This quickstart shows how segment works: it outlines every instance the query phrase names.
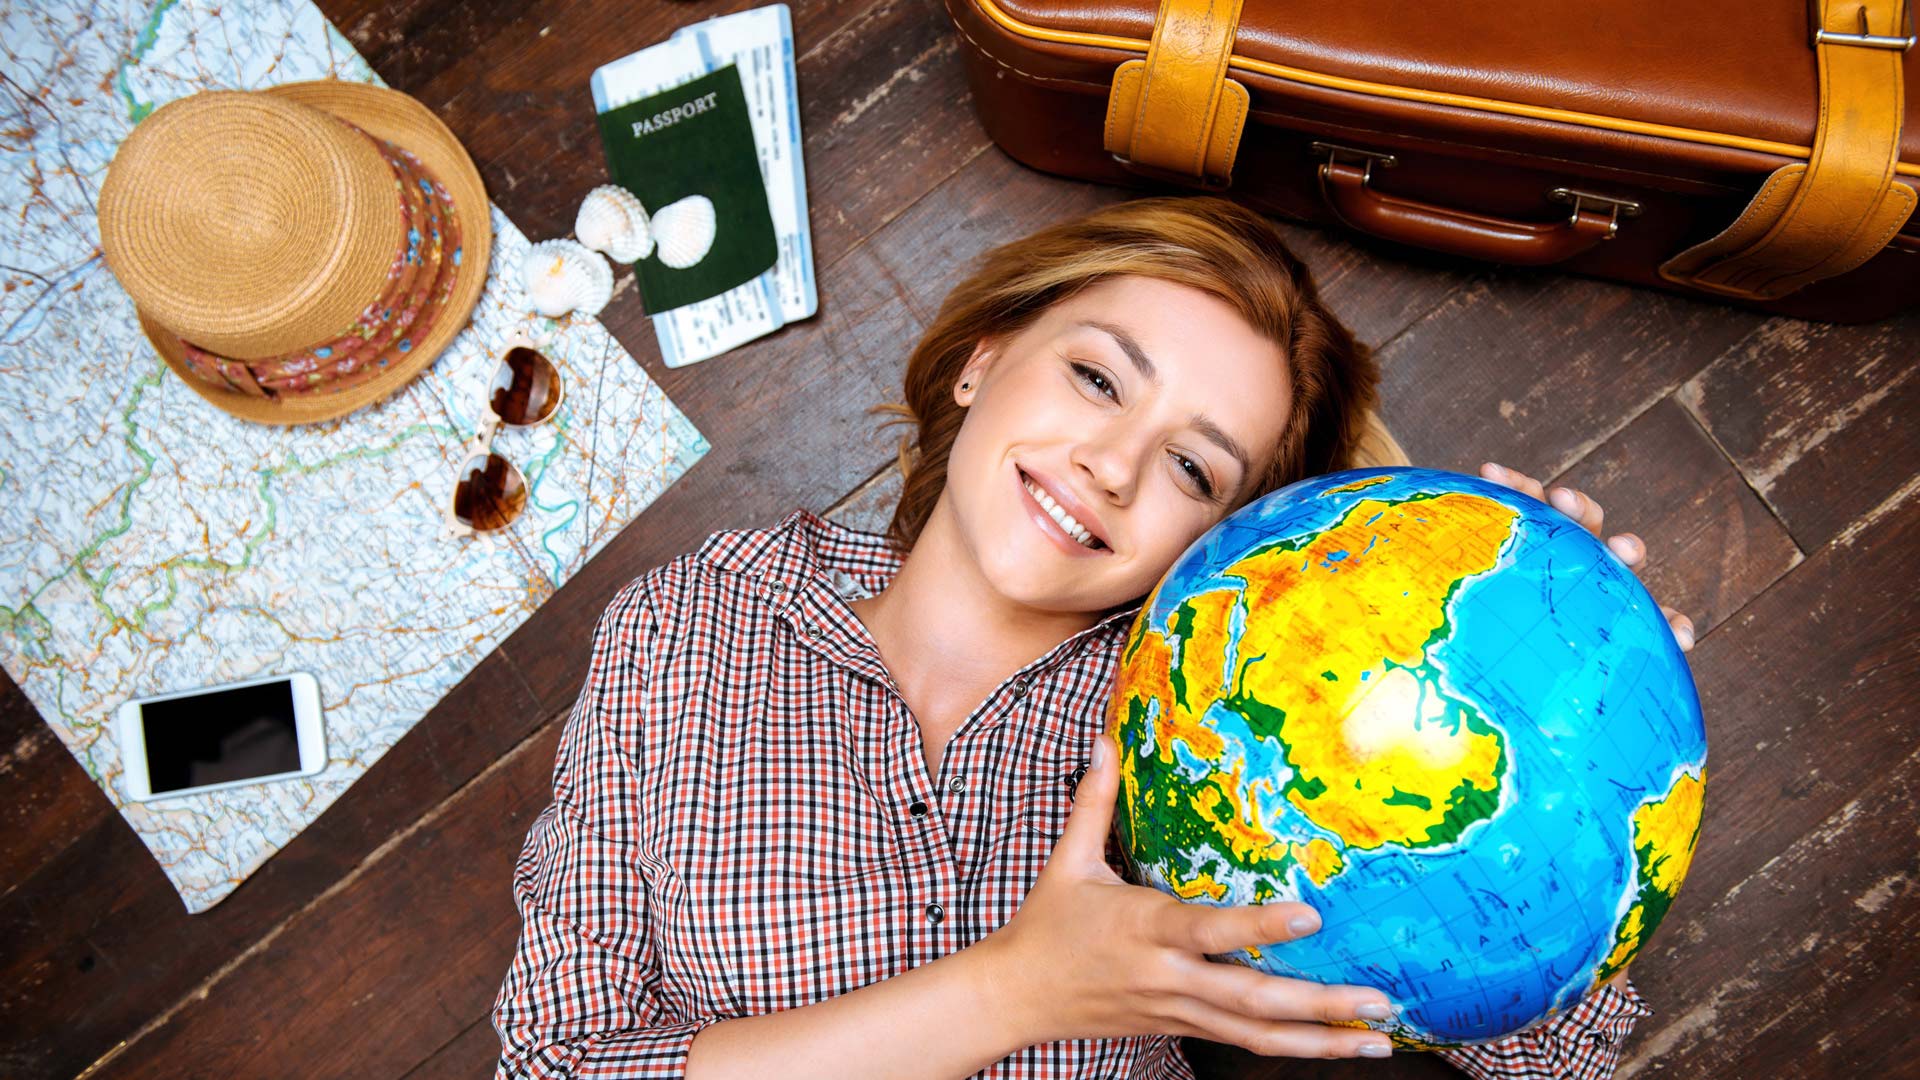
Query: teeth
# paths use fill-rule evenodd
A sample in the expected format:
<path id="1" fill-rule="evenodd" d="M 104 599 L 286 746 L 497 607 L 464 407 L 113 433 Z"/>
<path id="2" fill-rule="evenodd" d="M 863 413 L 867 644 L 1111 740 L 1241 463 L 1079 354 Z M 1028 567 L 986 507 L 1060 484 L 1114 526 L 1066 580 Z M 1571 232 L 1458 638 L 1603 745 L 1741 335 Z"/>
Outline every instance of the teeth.
<path id="1" fill-rule="evenodd" d="M 1043 507 L 1057 524 L 1080 544 L 1091 549 L 1094 544 L 1091 534 L 1072 517 L 1064 512 L 1045 491 L 1032 483 L 1023 481 L 1025 487 Z"/>

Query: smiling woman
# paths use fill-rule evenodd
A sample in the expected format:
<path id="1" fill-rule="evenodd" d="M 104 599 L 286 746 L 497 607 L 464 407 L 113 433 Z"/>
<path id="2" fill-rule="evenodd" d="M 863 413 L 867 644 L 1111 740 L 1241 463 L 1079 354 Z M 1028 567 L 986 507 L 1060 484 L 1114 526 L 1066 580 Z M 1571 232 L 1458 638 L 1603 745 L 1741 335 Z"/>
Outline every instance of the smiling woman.
<path id="1" fill-rule="evenodd" d="M 1248 394 L 1239 429 L 1203 413 L 1186 416 L 1186 442 L 1205 440 L 1205 457 L 1192 460 L 1202 492 L 1219 503 L 1215 517 L 1286 483 L 1350 465 L 1363 440 L 1379 374 L 1371 354 L 1322 302 L 1308 268 L 1290 252 L 1277 226 L 1255 212 L 1221 198 L 1138 199 L 1050 227 L 988 252 L 950 293 L 908 360 L 904 402 L 880 407 L 917 427 L 917 438 L 900 446 L 904 486 L 888 535 L 904 550 L 912 547 L 945 487 L 951 456 L 969 402 L 953 392 L 960 381 L 984 390 L 985 361 L 1000 352 L 1025 360 L 1046 349 L 1083 366 L 1076 374 L 1094 394 L 1111 395 L 1124 418 L 1138 411 L 1115 377 L 1125 374 L 1162 414 L 1186 400 L 1213 400 L 1224 385 L 1230 398 Z M 1175 366 L 1175 397 L 1163 396 L 1162 365 Z M 1222 487 L 1221 469 L 1206 466 L 1220 452 L 1234 485 Z"/>
<path id="2" fill-rule="evenodd" d="M 1367 438 L 1377 373 L 1371 355 L 1320 301 L 1311 277 L 1265 218 L 1222 200 L 1153 198 L 1113 206 L 989 251 L 952 292 L 906 364 L 904 403 L 883 408 L 916 428 L 902 455 L 904 491 L 887 535 L 855 531 L 799 509 L 776 528 L 728 530 L 640 577 L 613 599 L 595 634 L 592 666 L 559 748 L 552 803 L 531 828 L 513 879 L 526 930 L 495 1005 L 504 1076 L 879 1077 L 1192 1077 L 1177 1037 L 1192 1035 L 1290 1057 L 1384 1056 L 1388 1039 L 1354 1022 L 1391 1015 L 1380 990 L 1287 979 L 1207 958 L 1314 933 L 1319 915 L 1302 903 L 1196 906 L 1121 880 L 1106 849 L 1118 780 L 1104 718 L 1126 633 L 1142 599 L 1191 542 L 1241 504 L 1288 482 L 1351 465 Z M 1622 977 L 1543 1029 L 1452 1060 L 1480 1075 L 1606 1075 L 1617 1038 L 1642 1010 Z M 1599 507 L 1587 505 L 1581 523 L 1599 530 Z"/>

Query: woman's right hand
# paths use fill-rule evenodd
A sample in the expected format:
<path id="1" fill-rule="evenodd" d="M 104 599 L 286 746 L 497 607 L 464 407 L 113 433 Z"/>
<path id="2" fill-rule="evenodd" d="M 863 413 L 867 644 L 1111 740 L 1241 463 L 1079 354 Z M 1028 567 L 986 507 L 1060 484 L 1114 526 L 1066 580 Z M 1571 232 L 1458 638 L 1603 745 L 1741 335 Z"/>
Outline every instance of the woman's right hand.
<path id="1" fill-rule="evenodd" d="M 1208 960 L 1206 955 L 1293 940 L 1319 929 L 1319 916 L 1306 904 L 1287 902 L 1220 908 L 1181 902 L 1154 889 L 1127 884 L 1106 864 L 1104 853 L 1118 786 L 1115 745 L 1109 735 L 1097 738 L 1093 763 L 1077 785 L 1074 810 L 1042 873 L 1012 920 L 977 944 L 992 958 L 990 994 L 1011 1030 L 1028 1045 L 1062 1039 L 1168 1034 L 1197 1036 L 1267 1055 L 1324 1058 L 1387 1056 L 1391 1043 L 1380 1032 L 1332 1026 L 1328 1022 L 1387 1018 L 1387 998 L 1378 990 L 1355 986 L 1330 986 Z"/>

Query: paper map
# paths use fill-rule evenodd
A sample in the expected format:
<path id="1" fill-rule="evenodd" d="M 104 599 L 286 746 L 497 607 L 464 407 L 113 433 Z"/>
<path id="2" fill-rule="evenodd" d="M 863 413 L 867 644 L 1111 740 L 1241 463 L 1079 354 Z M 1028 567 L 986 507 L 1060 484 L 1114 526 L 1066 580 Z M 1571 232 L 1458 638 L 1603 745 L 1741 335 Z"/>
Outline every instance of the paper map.
<path id="1" fill-rule="evenodd" d="M 0 662 L 150 849 L 193 912 L 213 906 L 327 807 L 548 596 L 708 449 L 707 442 L 598 321 L 527 316 L 513 272 L 527 241 L 496 208 L 490 280 L 467 328 L 424 375 L 385 402 L 324 424 L 275 429 L 219 412 L 168 370 L 138 329 L 132 304 L 100 258 L 93 200 L 115 149 L 137 121 L 165 102 L 206 88 L 249 88 L 324 77 L 380 82 L 353 49 L 306 0 L 202 0 L 146 6 L 55 0 L 0 8 L 0 156 L 0 283 Z M 321 686 L 329 764 L 318 776 L 143 803 L 126 801 L 111 716 L 127 698 L 295 671 L 313 672 Z M 439 519 L 504 341 L 517 329 L 543 338 L 562 373 L 566 399 L 553 423 L 497 435 L 493 451 L 514 460 L 532 486 L 528 510 L 498 538 L 450 539 Z"/>

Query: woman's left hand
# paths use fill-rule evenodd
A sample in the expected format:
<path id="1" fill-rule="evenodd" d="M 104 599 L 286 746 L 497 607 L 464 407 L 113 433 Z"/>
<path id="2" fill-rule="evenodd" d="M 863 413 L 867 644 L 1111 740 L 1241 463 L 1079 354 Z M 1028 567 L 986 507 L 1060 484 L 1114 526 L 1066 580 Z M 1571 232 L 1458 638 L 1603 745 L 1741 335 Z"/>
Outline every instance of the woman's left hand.
<path id="1" fill-rule="evenodd" d="M 1524 474 L 1488 461 L 1479 468 L 1483 478 L 1529 495 L 1546 502 L 1581 524 L 1597 537 L 1603 536 L 1603 509 L 1597 502 L 1575 489 L 1558 485 L 1550 492 L 1544 492 L 1540 482 Z M 1637 571 L 1645 559 L 1645 544 L 1634 533 L 1621 533 L 1605 538 L 1605 543 L 1629 568 Z M 1661 603 L 1661 609 L 1682 652 L 1690 651 L 1694 644 L 1694 627 L 1687 616 Z"/>

